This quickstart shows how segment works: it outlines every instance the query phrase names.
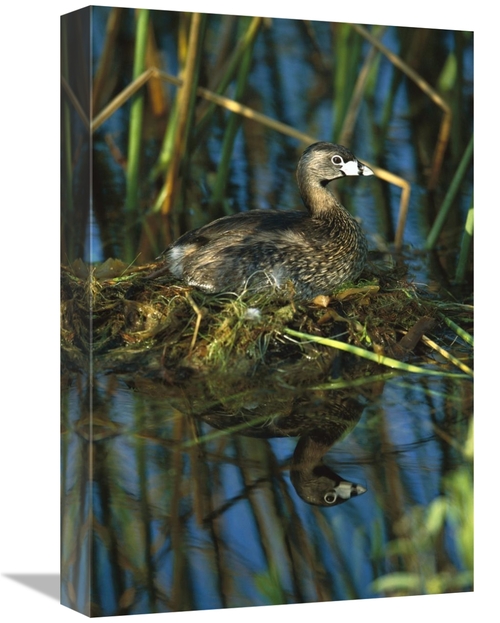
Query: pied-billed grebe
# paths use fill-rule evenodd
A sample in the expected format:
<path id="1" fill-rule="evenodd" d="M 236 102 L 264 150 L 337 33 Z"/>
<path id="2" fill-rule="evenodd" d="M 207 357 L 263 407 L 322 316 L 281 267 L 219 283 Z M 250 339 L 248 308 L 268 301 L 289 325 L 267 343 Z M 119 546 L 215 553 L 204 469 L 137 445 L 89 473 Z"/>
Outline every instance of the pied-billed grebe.
<path id="1" fill-rule="evenodd" d="M 328 294 L 336 286 L 345 281 L 356 279 L 362 271 L 366 260 L 367 241 L 359 225 L 327 187 L 332 180 L 346 176 L 374 175 L 371 169 L 357 160 L 349 150 L 342 146 L 324 142 L 318 142 L 308 147 L 301 156 L 297 170 L 298 187 L 307 211 L 253 210 L 224 217 L 183 235 L 163 252 L 164 267 L 151 276 L 168 271 L 175 277 L 208 293 L 229 292 L 240 293 L 246 289 L 257 290 L 282 287 L 289 281 L 293 284 L 295 297 L 307 300 L 321 294 Z"/>

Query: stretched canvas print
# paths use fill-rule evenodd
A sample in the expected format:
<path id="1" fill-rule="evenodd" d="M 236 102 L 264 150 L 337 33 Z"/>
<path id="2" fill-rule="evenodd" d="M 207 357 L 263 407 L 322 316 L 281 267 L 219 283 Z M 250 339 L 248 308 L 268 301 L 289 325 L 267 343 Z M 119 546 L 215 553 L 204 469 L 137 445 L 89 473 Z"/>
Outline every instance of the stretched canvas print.
<path id="1" fill-rule="evenodd" d="M 90 617 L 464 592 L 473 591 L 472 264 L 473 32 L 138 9 L 88 7 L 61 17 L 61 314 L 62 368 L 61 603 Z"/>

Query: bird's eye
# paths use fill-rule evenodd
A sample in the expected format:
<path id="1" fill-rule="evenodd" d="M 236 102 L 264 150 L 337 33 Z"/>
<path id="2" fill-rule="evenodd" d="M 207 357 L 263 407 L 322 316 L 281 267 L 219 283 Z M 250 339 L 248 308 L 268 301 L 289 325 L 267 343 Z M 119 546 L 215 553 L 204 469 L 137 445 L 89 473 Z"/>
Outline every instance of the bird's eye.
<path id="1" fill-rule="evenodd" d="M 334 492 L 328 492 L 324 495 L 324 499 L 325 503 L 330 505 L 335 503 L 335 502 L 337 498 L 337 494 Z"/>
<path id="2" fill-rule="evenodd" d="M 338 155 L 334 155 L 331 159 L 333 164 L 339 166 L 343 164 L 344 162 L 342 158 Z"/>

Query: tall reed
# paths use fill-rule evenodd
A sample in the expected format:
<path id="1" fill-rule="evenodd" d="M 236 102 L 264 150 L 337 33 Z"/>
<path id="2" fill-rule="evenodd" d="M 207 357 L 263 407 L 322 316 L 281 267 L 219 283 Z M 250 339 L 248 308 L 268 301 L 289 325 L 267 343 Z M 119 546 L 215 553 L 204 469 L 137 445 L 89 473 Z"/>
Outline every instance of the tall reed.
<path id="1" fill-rule="evenodd" d="M 130 109 L 129 132 L 126 177 L 125 214 L 125 224 L 126 234 L 124 238 L 124 257 L 126 261 L 131 261 L 135 258 L 137 237 L 136 232 L 137 221 L 140 213 L 140 203 L 139 182 L 142 136 L 142 132 L 144 101 L 144 93 L 142 90 L 133 96 Z M 139 9 L 137 13 L 136 26 L 136 35 L 133 70 L 133 79 L 138 78 L 143 72 L 145 68 L 145 62 L 148 31 L 149 13 L 148 9 Z"/>

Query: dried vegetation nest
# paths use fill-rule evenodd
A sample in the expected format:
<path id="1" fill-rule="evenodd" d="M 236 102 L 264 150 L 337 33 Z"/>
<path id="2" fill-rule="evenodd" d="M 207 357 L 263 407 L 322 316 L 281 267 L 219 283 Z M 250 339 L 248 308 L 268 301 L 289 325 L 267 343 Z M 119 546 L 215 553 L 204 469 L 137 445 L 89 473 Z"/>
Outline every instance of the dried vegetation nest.
<path id="1" fill-rule="evenodd" d="M 201 371 L 220 370 L 228 373 L 246 367 L 310 356 L 305 347 L 287 339 L 282 330 L 287 327 L 314 336 L 332 337 L 391 356 L 391 350 L 401 335 L 423 317 L 439 318 L 444 303 L 434 301 L 417 290 L 414 285 L 395 273 L 389 273 L 351 287 L 344 287 L 329 297 L 320 297 L 309 303 L 295 303 L 292 293 L 282 292 L 278 295 L 260 294 L 237 296 L 232 294 L 208 295 L 167 280 L 153 280 L 146 278 L 153 267 L 128 268 L 119 260 L 109 260 L 96 267 L 89 267 L 79 260 L 62 269 L 62 297 L 61 318 L 63 365 L 68 370 L 86 370 L 91 351 L 94 368 L 105 371 L 124 372 L 140 368 L 144 375 L 162 373 L 172 380 L 179 379 L 193 370 Z M 472 322 L 462 306 L 455 306 L 461 322 Z"/>

